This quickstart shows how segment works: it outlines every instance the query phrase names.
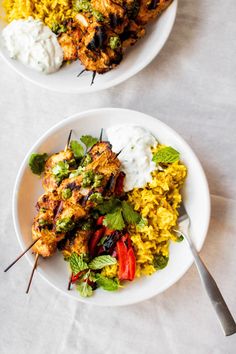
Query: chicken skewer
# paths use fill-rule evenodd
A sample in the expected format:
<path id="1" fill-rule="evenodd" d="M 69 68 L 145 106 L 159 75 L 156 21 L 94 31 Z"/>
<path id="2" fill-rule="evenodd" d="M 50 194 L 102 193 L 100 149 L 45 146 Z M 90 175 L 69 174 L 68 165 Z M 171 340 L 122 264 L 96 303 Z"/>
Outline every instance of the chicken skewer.
<path id="1" fill-rule="evenodd" d="M 36 253 L 35 256 L 35 261 L 33 267 L 28 284 L 26 291 L 26 294 L 28 294 L 33 278 L 35 271 L 37 268 L 39 256 L 39 253 Z M 72 133 L 72 130 L 70 130 L 66 145 L 64 151 L 66 152 L 69 147 Z M 40 237 L 34 241 L 32 245 L 32 248 L 36 243 L 36 242 L 40 240 L 42 238 Z"/>
<path id="2" fill-rule="evenodd" d="M 102 185 L 86 188 L 82 186 L 83 178 L 80 176 L 64 179 L 59 186 L 55 183 L 54 176 L 50 175 L 50 170 L 55 162 L 66 161 L 70 159 L 73 155 L 69 149 L 71 135 L 71 131 L 64 151 L 60 153 L 52 155 L 46 162 L 45 171 L 43 179 L 43 185 L 46 191 L 44 195 L 40 197 L 37 205 L 39 212 L 34 221 L 32 231 L 34 241 L 10 266 L 6 268 L 6 272 L 12 266 L 32 247 L 36 256 L 35 261 L 26 292 L 28 293 L 38 261 L 39 256 L 47 257 L 53 255 L 56 251 L 58 242 L 64 239 L 67 233 L 65 230 L 55 230 L 58 221 L 62 221 L 64 216 L 68 214 L 68 210 L 72 212 L 72 216 L 77 218 L 75 221 L 84 217 L 94 204 L 89 200 L 90 195 L 94 193 L 111 193 L 107 190 L 107 184 L 111 187 L 119 174 L 120 164 L 115 153 L 111 152 L 111 145 L 106 142 L 102 142 L 102 130 L 100 136 L 100 142 L 94 145 L 88 152 L 91 160 L 89 164 L 83 168 L 85 172 L 94 171 L 96 177 L 102 177 Z M 81 240 L 82 233 L 78 230 L 75 239 L 75 246 L 74 250 L 78 251 L 88 238 L 86 231 Z M 71 189 L 71 197 L 67 200 L 62 200 L 61 197 L 63 191 L 70 185 Z"/>

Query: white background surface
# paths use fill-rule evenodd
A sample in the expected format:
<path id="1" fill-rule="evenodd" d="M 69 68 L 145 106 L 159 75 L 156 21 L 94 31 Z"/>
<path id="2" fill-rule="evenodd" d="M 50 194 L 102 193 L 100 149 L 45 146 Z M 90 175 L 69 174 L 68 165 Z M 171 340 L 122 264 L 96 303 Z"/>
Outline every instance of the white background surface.
<path id="1" fill-rule="evenodd" d="M 45 91 L 23 80 L 0 61 L 1 177 L 0 190 L 1 215 L 0 323 L 0 354 L 59 354 L 63 353 L 104 354 L 136 353 L 218 354 L 232 354 L 236 352 L 236 335 L 226 338 L 222 335 L 214 314 L 205 295 L 194 267 L 176 284 L 164 293 L 146 302 L 129 307 L 117 308 L 99 308 L 78 303 L 63 296 L 48 285 L 36 275 L 29 296 L 24 293 L 30 271 L 28 263 L 24 259 L 5 275 L 2 270 L 20 251 L 15 236 L 11 214 L 12 189 L 17 172 L 24 155 L 37 138 L 55 123 L 69 115 L 86 109 L 108 106 L 136 109 L 157 117 L 176 129 L 191 145 L 201 160 L 209 181 L 212 198 L 212 218 L 208 236 L 201 254 L 218 283 L 232 312 L 236 318 L 236 286 L 235 265 L 236 243 L 236 182 L 235 146 L 236 118 L 236 23 L 236 6 L 234 0 L 229 0 L 223 3 L 219 1 L 194 1 L 180 0 L 176 23 L 170 38 L 159 56 L 143 71 L 125 83 L 109 90 L 89 95 L 66 95 Z"/>

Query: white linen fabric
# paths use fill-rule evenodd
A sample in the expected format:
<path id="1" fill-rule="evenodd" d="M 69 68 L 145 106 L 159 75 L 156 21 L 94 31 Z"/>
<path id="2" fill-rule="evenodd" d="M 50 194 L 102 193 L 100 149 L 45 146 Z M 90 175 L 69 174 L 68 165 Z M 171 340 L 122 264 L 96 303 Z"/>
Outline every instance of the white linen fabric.
<path id="1" fill-rule="evenodd" d="M 12 191 L 17 172 L 24 156 L 36 139 L 55 123 L 69 115 L 86 109 L 109 106 L 136 109 L 157 117 L 176 129 L 191 145 L 199 157 L 208 177 L 212 198 L 212 215 L 209 233 L 201 254 L 217 282 L 232 312 L 236 317 L 236 286 L 235 265 L 236 243 L 236 163 L 235 145 L 236 119 L 236 21 L 236 10 L 235 1 L 196 1 L 180 0 L 176 22 L 170 37 L 160 54 L 148 67 L 127 82 L 108 90 L 90 95 L 72 95 L 49 92 L 33 85 L 20 77 L 0 60 L 0 112 L 1 122 L 0 157 L 1 167 L 0 200 L 1 206 L 0 223 L 1 241 L 0 300 L 0 354 L 69 354 L 73 353 L 94 354 L 163 354 L 232 354 L 236 352 L 236 335 L 224 338 L 210 304 L 201 286 L 197 272 L 194 265 L 180 281 L 163 293 L 148 301 L 136 305 L 119 308 L 101 308 L 80 303 L 64 296 L 52 288 L 36 274 L 29 295 L 24 294 L 30 271 L 29 265 L 24 258 L 8 273 L 3 273 L 3 269 L 20 251 L 15 235 L 11 212 Z"/>

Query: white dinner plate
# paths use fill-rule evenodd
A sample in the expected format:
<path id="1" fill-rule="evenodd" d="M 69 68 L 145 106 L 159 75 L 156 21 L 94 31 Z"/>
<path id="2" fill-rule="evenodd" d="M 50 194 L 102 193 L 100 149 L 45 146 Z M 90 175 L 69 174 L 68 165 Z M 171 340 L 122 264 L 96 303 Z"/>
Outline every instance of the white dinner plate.
<path id="1" fill-rule="evenodd" d="M 146 35 L 134 46 L 127 51 L 120 65 L 116 68 L 105 74 L 96 76 L 94 84 L 90 86 L 92 76 L 92 72 L 86 72 L 78 78 L 77 76 L 83 68 L 78 61 L 68 65 L 66 65 L 57 72 L 49 75 L 43 74 L 28 68 L 19 62 L 10 58 L 7 51 L 4 47 L 2 39 L 0 37 L 0 53 L 5 61 L 16 71 L 25 78 L 38 85 L 51 90 L 68 93 L 88 93 L 97 91 L 114 86 L 133 76 L 149 64 L 160 51 L 167 40 L 173 26 L 176 15 L 177 7 L 177 0 L 175 0 L 158 19 L 148 26 Z M 6 24 L 0 16 L 0 31 Z M 0 13 L 3 13 L 1 6 L 2 1 L 0 0 Z"/>
<path id="2" fill-rule="evenodd" d="M 13 216 L 16 233 L 20 244 L 23 250 L 32 242 L 31 229 L 33 218 L 36 213 L 35 206 L 38 198 L 43 192 L 40 179 L 31 172 L 28 166 L 28 159 L 32 152 L 43 152 L 52 153 L 63 150 L 70 130 L 72 128 L 78 138 L 85 133 L 99 137 L 101 127 L 105 129 L 114 125 L 127 123 L 145 127 L 150 130 L 160 143 L 172 146 L 181 153 L 181 159 L 186 165 L 188 169 L 188 175 L 183 191 L 184 202 L 191 219 L 191 236 L 198 250 L 201 249 L 207 233 L 210 216 L 210 201 L 208 185 L 204 172 L 198 159 L 187 143 L 173 130 L 165 124 L 157 119 L 136 111 L 112 108 L 104 108 L 76 114 L 60 122 L 45 133 L 29 151 L 22 164 L 17 177 L 13 195 Z M 193 258 L 189 249 L 185 242 L 170 244 L 170 259 L 167 267 L 148 277 L 142 277 L 132 282 L 127 282 L 125 286 L 116 292 L 109 292 L 98 288 L 90 298 L 82 298 L 76 290 L 67 291 L 67 287 L 69 275 L 67 264 L 60 253 L 48 259 L 40 259 L 38 267 L 38 273 L 51 285 L 58 290 L 80 301 L 105 306 L 115 306 L 133 304 L 150 298 L 160 293 L 175 283 L 186 272 L 193 262 Z M 27 258 L 32 267 L 34 257 L 29 251 Z M 37 282 L 37 275 L 33 281 Z"/>

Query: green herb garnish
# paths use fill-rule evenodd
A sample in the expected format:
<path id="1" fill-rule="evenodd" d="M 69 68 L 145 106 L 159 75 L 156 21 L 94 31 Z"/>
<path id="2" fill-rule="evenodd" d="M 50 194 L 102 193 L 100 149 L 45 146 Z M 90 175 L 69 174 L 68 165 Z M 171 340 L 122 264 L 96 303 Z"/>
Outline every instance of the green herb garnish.
<path id="1" fill-rule="evenodd" d="M 93 187 L 96 188 L 97 188 L 101 186 L 102 182 L 104 176 L 100 174 L 95 174 L 94 176 Z"/>
<path id="2" fill-rule="evenodd" d="M 80 12 L 90 12 L 92 9 L 90 2 L 91 1 L 85 0 L 77 0 L 75 1 L 74 2 L 74 6 L 75 10 L 79 11 Z"/>
<path id="3" fill-rule="evenodd" d="M 97 193 L 93 193 L 89 198 L 89 200 L 95 203 L 100 204 L 103 202 L 103 197 L 101 193 L 95 192 Z"/>
<path id="4" fill-rule="evenodd" d="M 32 153 L 29 159 L 29 166 L 31 170 L 34 174 L 41 175 L 41 174 L 44 170 L 45 164 L 48 157 L 49 156 L 45 153 L 41 154 Z"/>
<path id="5" fill-rule="evenodd" d="M 172 163 L 178 161 L 180 157 L 180 153 L 173 148 L 169 146 L 170 147 L 166 147 L 162 148 L 156 152 L 153 156 L 152 160 L 156 163 Z"/>
<path id="6" fill-rule="evenodd" d="M 59 232 L 66 232 L 70 231 L 75 227 L 75 223 L 74 222 L 71 218 L 67 217 L 68 218 L 64 218 L 57 220 L 56 225 L 56 231 Z"/>
<path id="7" fill-rule="evenodd" d="M 95 17 L 98 22 L 103 22 L 104 20 L 104 16 L 98 11 L 94 9 L 92 11 L 93 16 Z"/>
<path id="8" fill-rule="evenodd" d="M 125 226 L 124 220 L 122 215 L 122 211 L 121 208 L 117 208 L 114 212 L 110 213 L 108 213 L 105 217 L 103 221 L 103 224 L 110 229 L 115 230 L 122 230 Z"/>
<path id="9" fill-rule="evenodd" d="M 97 274 L 96 279 L 97 284 L 105 290 L 110 291 L 114 291 L 118 290 L 119 284 L 118 280 L 116 278 L 112 279 L 106 277 L 100 274 Z"/>
<path id="10" fill-rule="evenodd" d="M 154 258 L 153 265 L 155 269 L 162 269 L 166 267 L 168 263 L 169 259 L 169 258 L 164 256 L 161 254 L 157 255 L 155 255 Z"/>
<path id="11" fill-rule="evenodd" d="M 62 191 L 61 195 L 62 193 L 62 199 L 67 200 L 65 199 L 69 199 L 72 195 L 72 190 L 69 188 L 67 188 L 63 190 Z"/>
<path id="12" fill-rule="evenodd" d="M 69 170 L 69 164 L 66 162 L 60 161 L 52 168 L 52 172 L 56 179 L 57 183 L 59 183 L 64 179 L 68 177 L 70 171 Z"/>
<path id="13" fill-rule="evenodd" d="M 98 139 L 89 135 L 83 135 L 80 139 L 83 144 L 85 145 L 87 149 L 91 148 L 92 146 L 98 142 Z"/>
<path id="14" fill-rule="evenodd" d="M 91 286 L 89 285 L 87 281 L 83 281 L 79 283 L 76 286 L 76 288 L 79 292 L 82 297 L 88 297 L 92 296 L 93 290 Z"/>
<path id="15" fill-rule="evenodd" d="M 112 36 L 111 38 L 110 36 L 109 42 L 110 48 L 114 50 L 121 46 L 121 42 L 119 37 L 117 36 Z"/>
<path id="16" fill-rule="evenodd" d="M 76 159 L 77 158 L 82 158 L 84 155 L 84 149 L 82 145 L 77 141 L 76 140 L 72 140 L 70 143 L 70 147 Z"/>
<path id="17" fill-rule="evenodd" d="M 122 201 L 122 208 L 123 216 L 127 224 L 138 224 L 140 222 L 141 218 L 140 214 L 135 211 L 134 210 L 131 204 L 125 201 Z"/>
<path id="18" fill-rule="evenodd" d="M 86 154 L 81 163 L 81 167 L 86 167 L 92 160 L 91 156 L 88 154 Z"/>
<path id="19" fill-rule="evenodd" d="M 96 270 L 101 269 L 106 266 L 116 264 L 117 262 L 116 258 L 112 257 L 109 255 L 103 255 L 101 256 L 95 257 L 89 264 L 89 268 L 93 270 Z"/>
<path id="20" fill-rule="evenodd" d="M 94 174 L 93 170 L 90 170 L 83 172 L 83 174 L 82 187 L 86 188 L 87 187 L 91 186 L 93 184 L 94 178 Z"/>
<path id="21" fill-rule="evenodd" d="M 70 173 L 69 178 L 77 177 L 77 176 L 81 175 L 84 171 L 85 168 L 80 166 L 79 165 L 78 169 Z"/>
<path id="22" fill-rule="evenodd" d="M 82 271 L 86 269 L 88 269 L 88 264 L 86 263 L 84 259 L 86 257 L 83 255 L 79 255 L 75 253 L 72 253 L 70 257 L 69 264 L 70 262 L 70 267 L 73 274 L 74 275 L 75 275 Z"/>
<path id="23" fill-rule="evenodd" d="M 102 214 L 106 214 L 104 219 L 103 222 L 104 225 L 113 230 L 121 230 L 125 227 L 125 223 L 130 224 L 136 224 L 140 222 L 141 216 L 135 211 L 134 210 L 131 204 L 125 201 L 120 202 L 120 200 L 116 198 L 112 198 L 107 201 L 103 202 L 103 203 L 98 205 L 97 208 Z"/>

